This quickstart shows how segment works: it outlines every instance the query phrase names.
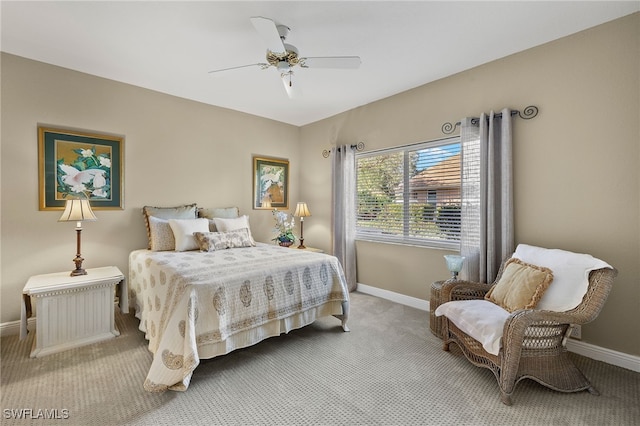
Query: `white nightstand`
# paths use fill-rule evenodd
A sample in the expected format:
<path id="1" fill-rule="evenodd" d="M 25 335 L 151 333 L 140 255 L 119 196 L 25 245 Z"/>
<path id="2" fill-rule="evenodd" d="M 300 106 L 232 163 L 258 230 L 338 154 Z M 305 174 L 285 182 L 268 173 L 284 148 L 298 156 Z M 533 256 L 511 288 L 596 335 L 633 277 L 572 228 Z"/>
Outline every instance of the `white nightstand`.
<path id="1" fill-rule="evenodd" d="M 36 333 L 30 357 L 38 357 L 115 337 L 120 334 L 115 326 L 114 303 L 114 288 L 119 285 L 119 302 L 122 313 L 128 313 L 128 291 L 124 275 L 116 266 L 88 269 L 86 275 L 70 276 L 69 272 L 64 272 L 40 275 L 30 277 L 23 290 L 23 294 L 21 338 L 26 337 L 27 318 L 31 316 L 31 297 L 36 300 Z"/>

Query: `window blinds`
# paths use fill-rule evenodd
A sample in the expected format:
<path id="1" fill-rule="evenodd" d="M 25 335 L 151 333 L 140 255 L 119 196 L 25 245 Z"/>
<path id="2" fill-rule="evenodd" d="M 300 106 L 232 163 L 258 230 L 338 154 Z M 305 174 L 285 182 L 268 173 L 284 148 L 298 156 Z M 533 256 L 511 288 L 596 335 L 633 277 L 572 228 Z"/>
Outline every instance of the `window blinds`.
<path id="1" fill-rule="evenodd" d="M 356 155 L 357 199 L 356 238 L 419 245 L 448 247 L 457 246 L 460 239 L 461 165 L 460 142 L 458 137 L 439 141 L 425 143 Z"/>

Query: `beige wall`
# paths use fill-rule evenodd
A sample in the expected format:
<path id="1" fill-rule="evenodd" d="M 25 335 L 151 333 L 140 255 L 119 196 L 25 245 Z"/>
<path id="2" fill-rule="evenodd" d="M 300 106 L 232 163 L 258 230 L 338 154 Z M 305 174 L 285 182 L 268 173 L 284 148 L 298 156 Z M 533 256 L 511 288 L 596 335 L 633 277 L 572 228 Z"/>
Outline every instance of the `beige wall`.
<path id="1" fill-rule="evenodd" d="M 305 223 L 305 237 L 310 244 L 329 248 L 330 161 L 321 157 L 321 151 L 337 144 L 363 142 L 369 150 L 443 138 L 440 128 L 443 123 L 508 106 L 516 109 L 535 104 L 541 109 L 538 117 L 529 121 L 514 119 L 514 154 L 516 242 L 590 253 L 607 261 L 620 271 L 613 290 L 599 318 L 583 328 L 583 341 L 629 354 L 640 355 L 640 68 L 640 13 L 589 30 L 488 64 L 307 126 L 303 126 L 301 160 L 305 167 L 301 177 L 301 193 L 313 210 L 314 216 Z M 442 257 L 448 251 L 365 242 L 357 242 L 358 282 L 423 299 L 428 297 L 430 282 L 449 276 Z"/>
<path id="2" fill-rule="evenodd" d="M 251 157 L 253 153 L 291 159 L 291 202 L 307 201 L 313 215 L 305 221 L 305 245 L 328 249 L 331 245 L 331 163 L 321 152 L 337 144 L 364 141 L 368 150 L 442 138 L 441 123 L 507 106 L 518 108 L 533 104 L 541 109 L 534 121 L 515 120 L 516 241 L 591 253 L 621 270 L 608 302 L 598 320 L 583 328 L 583 339 L 590 344 L 640 356 L 640 81 L 639 57 L 640 13 L 548 44 L 300 128 L 221 109 L 3 54 L 2 58 L 1 245 L 0 322 L 18 320 L 20 291 L 29 275 L 71 269 L 76 244 L 72 224 L 56 223 L 60 212 L 38 211 L 37 123 L 111 132 L 125 136 L 125 211 L 98 211 L 99 222 L 88 223 L 83 232 L 83 253 L 86 267 L 114 264 L 126 271 L 128 251 L 145 245 L 145 233 L 139 209 L 146 204 L 169 205 L 194 201 L 205 207 L 236 205 L 251 217 L 252 229 L 258 240 L 268 241 L 273 222 L 269 212 L 251 210 Z M 449 276 L 442 257 L 448 251 L 383 244 L 358 242 L 358 282 L 427 300 L 430 282 Z"/>
<path id="3" fill-rule="evenodd" d="M 86 268 L 116 264 L 126 275 L 129 251 L 146 246 L 146 233 L 140 209 L 145 205 L 167 206 L 195 202 L 204 207 L 238 206 L 242 214 L 249 214 L 254 235 L 260 242 L 271 239 L 272 217 L 270 211 L 252 210 L 252 154 L 288 158 L 291 163 L 291 202 L 298 200 L 299 128 L 281 123 L 174 97 L 2 53 L 2 146 L 2 216 L 1 241 L 2 249 L 0 294 L 2 323 L 20 319 L 19 301 L 22 289 L 30 275 L 72 270 L 75 253 L 75 223 L 57 223 L 61 211 L 38 211 L 37 125 L 44 124 L 125 135 L 124 152 L 125 209 L 117 211 L 95 211 L 98 221 L 85 223 L 81 248 Z"/>

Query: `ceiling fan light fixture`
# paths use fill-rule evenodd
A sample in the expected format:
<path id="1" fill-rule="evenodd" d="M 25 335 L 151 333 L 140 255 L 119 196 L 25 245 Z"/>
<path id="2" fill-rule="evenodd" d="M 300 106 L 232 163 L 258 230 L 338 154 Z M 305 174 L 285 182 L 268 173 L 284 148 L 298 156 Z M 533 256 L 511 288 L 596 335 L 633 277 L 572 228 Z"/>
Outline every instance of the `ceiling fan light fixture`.
<path id="1" fill-rule="evenodd" d="M 290 68 L 290 64 L 286 61 L 284 60 L 282 60 L 278 62 L 276 66 L 279 72 L 283 73 L 283 74 L 292 72 L 291 71 Z"/>

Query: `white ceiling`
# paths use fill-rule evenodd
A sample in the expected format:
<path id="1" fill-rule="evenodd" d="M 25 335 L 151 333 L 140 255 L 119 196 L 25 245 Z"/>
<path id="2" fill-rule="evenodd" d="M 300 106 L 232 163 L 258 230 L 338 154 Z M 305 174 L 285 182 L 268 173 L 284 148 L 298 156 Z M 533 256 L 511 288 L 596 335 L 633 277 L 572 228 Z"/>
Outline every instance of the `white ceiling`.
<path id="1" fill-rule="evenodd" d="M 142 1 L 115 2 L 99 1 L 1 1 L 1 51 L 173 95 L 301 126 L 339 113 L 640 10 L 639 1 L 528 2 L 524 1 L 481 2 L 435 1 L 231 1 L 160 2 Z M 289 100 L 276 70 L 251 67 L 209 75 L 213 69 L 265 62 L 265 45 L 249 21 L 252 16 L 267 17 L 292 28 L 287 42 L 296 46 L 302 56 L 361 56 L 362 64 L 358 70 L 295 69 L 294 82 L 302 92 L 302 98 Z"/>

